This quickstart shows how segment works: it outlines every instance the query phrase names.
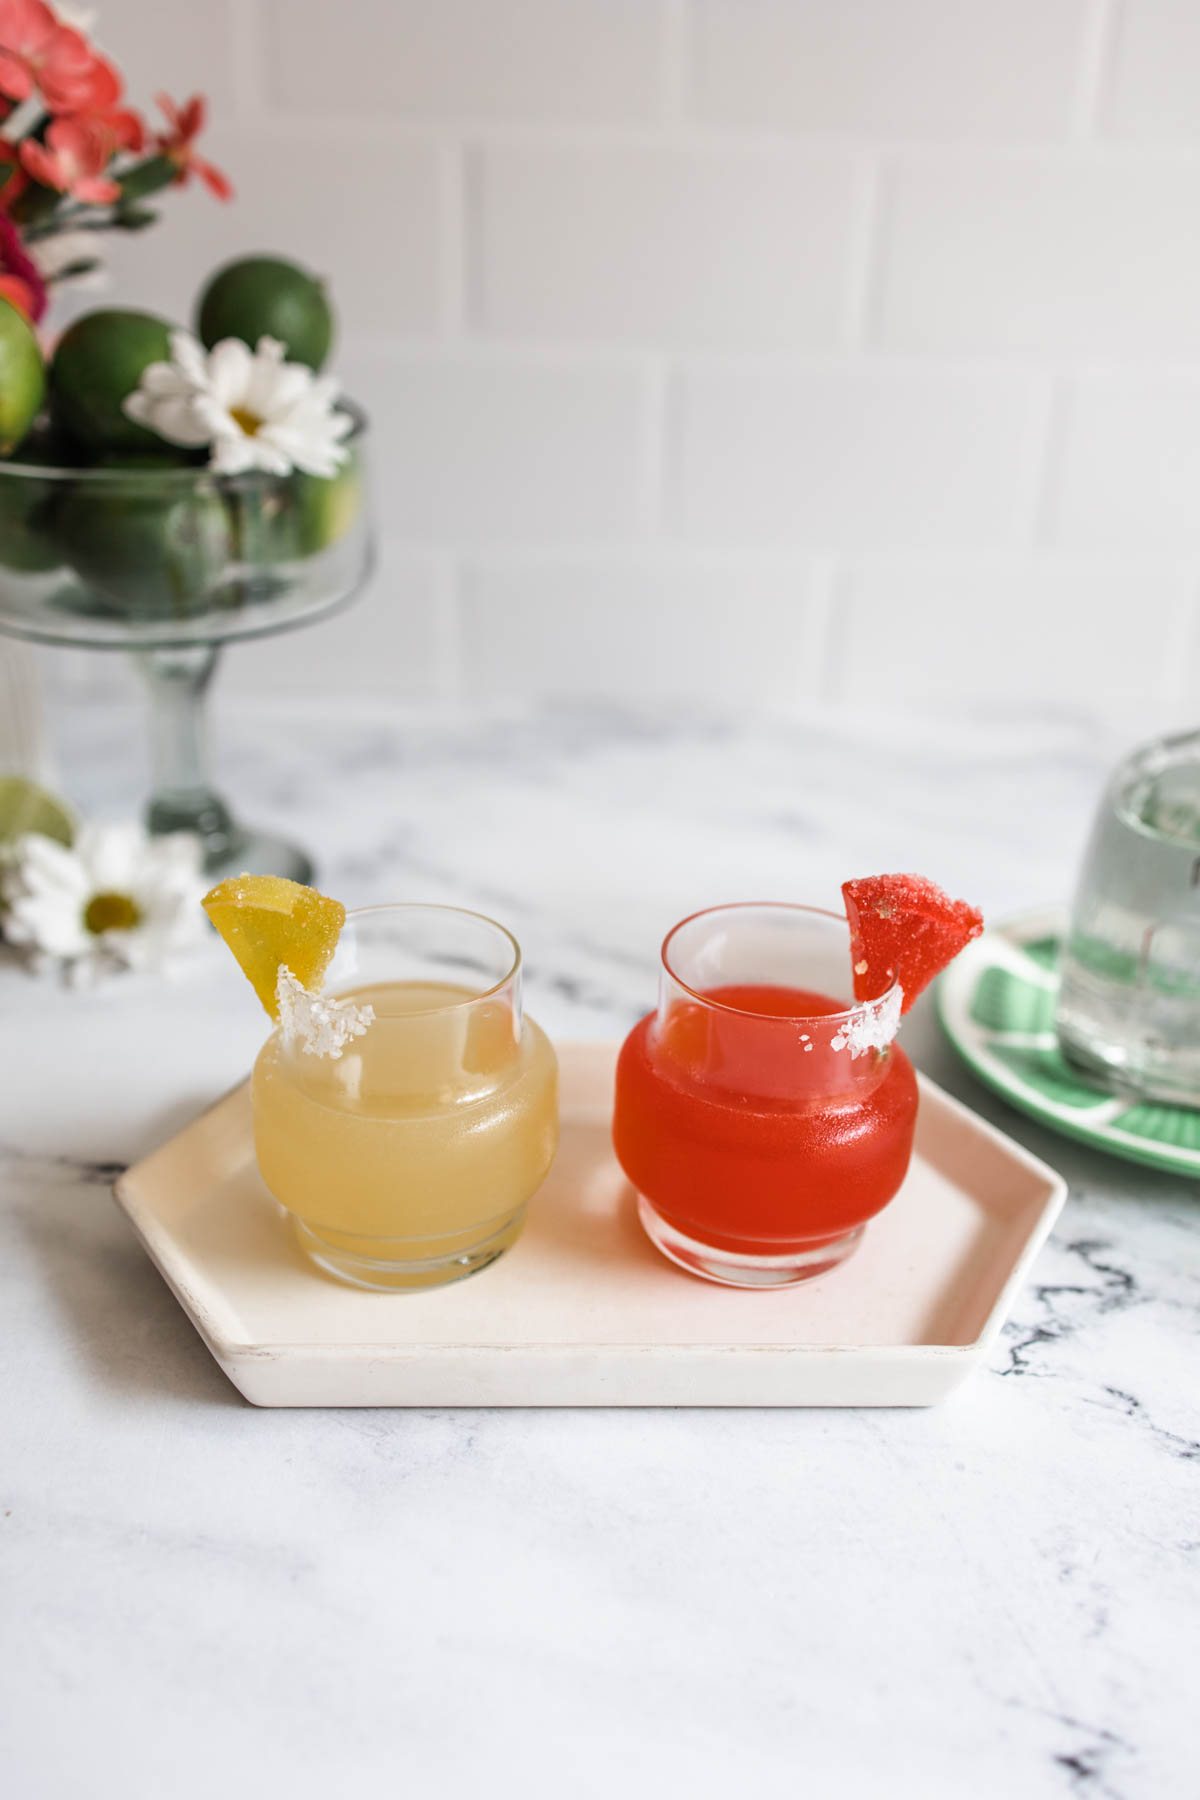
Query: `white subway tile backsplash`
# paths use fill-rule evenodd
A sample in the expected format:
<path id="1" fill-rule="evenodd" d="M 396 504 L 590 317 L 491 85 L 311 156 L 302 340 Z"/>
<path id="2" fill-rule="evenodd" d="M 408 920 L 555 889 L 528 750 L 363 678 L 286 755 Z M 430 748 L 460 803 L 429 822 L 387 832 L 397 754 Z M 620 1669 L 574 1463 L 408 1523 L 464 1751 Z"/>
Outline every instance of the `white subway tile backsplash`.
<path id="1" fill-rule="evenodd" d="M 696 542 L 786 542 L 815 548 L 1013 544 L 1023 536 L 1028 455 L 1045 402 L 1039 388 L 1022 375 L 928 373 L 850 369 L 795 372 L 727 367 L 685 370 L 677 377 L 672 406 L 669 523 L 683 537 Z"/>
<path id="2" fill-rule="evenodd" d="M 845 330 L 852 254 L 865 197 L 865 170 L 851 157 L 721 148 L 491 145 L 480 153 L 481 217 L 477 280 L 479 323 L 485 330 L 528 337 L 639 340 L 668 344 L 794 348 L 836 344 Z"/>
<path id="3" fill-rule="evenodd" d="M 183 322 L 214 266 L 251 250 L 290 255 L 328 277 L 343 329 L 332 365 L 371 413 L 383 568 L 368 600 L 336 621 L 230 655 L 227 681 L 236 696 L 272 689 L 427 695 L 567 694 L 788 706 L 821 689 L 825 621 L 843 693 L 921 705 L 968 698 L 1079 704 L 1195 688 L 1200 630 L 1200 0 L 338 0 L 105 0 L 99 34 L 147 111 L 155 91 L 208 94 L 215 119 L 200 148 L 231 173 L 239 197 L 225 208 L 196 186 L 163 194 L 155 231 L 114 241 L 111 291 L 57 300 L 51 330 L 96 303 L 150 307 Z M 83 656 L 49 691 L 63 695 L 117 666 Z"/>
<path id="4" fill-rule="evenodd" d="M 645 526 L 640 447 L 645 428 L 646 387 L 641 370 L 622 361 L 551 360 L 474 352 L 392 355 L 361 350 L 347 354 L 341 365 L 349 389 L 363 398 L 377 421 L 375 496 L 382 530 L 420 544 L 452 545 L 494 541 L 556 544 L 637 537 Z"/>
<path id="5" fill-rule="evenodd" d="M 1089 0 L 874 0 L 693 0 L 688 98 L 690 111 L 698 118 L 748 127 L 775 126 L 808 133 L 833 132 L 926 138 L 1044 138 L 1064 135 L 1069 121 Z"/>
<path id="6" fill-rule="evenodd" d="M 224 114 L 233 110 L 236 96 L 234 8 L 246 0 L 206 0 L 203 6 L 192 0 L 105 0 L 102 12 L 98 10 L 93 30 L 96 41 L 113 58 L 125 78 L 127 102 L 162 123 L 151 101 L 162 90 L 179 103 L 198 92 L 206 97 L 213 112 Z"/>
<path id="7" fill-rule="evenodd" d="M 444 600 L 437 571 L 428 563 L 384 543 L 377 572 L 365 594 L 332 618 L 272 637 L 235 647 L 227 658 L 221 687 L 230 694 L 287 693 L 320 695 L 335 692 L 369 695 L 432 696 L 441 686 L 442 607 Z"/>
<path id="8" fill-rule="evenodd" d="M 680 560 L 619 558 L 606 561 L 561 560 L 533 563 L 485 563 L 469 566 L 463 581 L 460 621 L 464 678 L 467 692 L 489 698 L 508 695 L 582 697 L 622 695 L 632 700 L 726 702 L 758 708 L 787 708 L 817 690 L 820 673 L 811 655 L 808 580 L 803 567 L 765 569 L 754 564 L 696 565 Z"/>
<path id="9" fill-rule="evenodd" d="M 1193 587 L 1190 571 L 1166 569 L 1150 575 L 1138 565 L 1117 571 L 1098 561 L 1087 565 L 1038 561 L 894 562 L 881 560 L 848 567 L 839 583 L 835 614 L 837 691 L 843 699 L 959 704 L 1018 700 L 1037 706 L 1088 705 L 1096 707 L 1167 694 L 1168 656 Z"/>
<path id="10" fill-rule="evenodd" d="M 236 182 L 236 201 L 223 205 L 196 184 L 185 193 L 168 192 L 158 226 L 117 243 L 116 271 L 121 294 L 178 320 L 190 320 L 194 299 L 216 266 L 238 255 L 263 251 L 297 260 L 325 278 L 344 330 L 402 334 L 430 332 L 439 318 L 440 213 L 438 151 L 432 144 L 331 134 L 315 153 L 313 134 L 293 127 L 283 131 L 222 123 L 210 133 L 204 149 Z"/>
<path id="11" fill-rule="evenodd" d="M 879 328 L 883 344 L 903 350 L 1012 352 L 1070 356 L 1200 354 L 1200 164 L 1141 157 L 1124 162 L 1109 155 L 1077 157 L 970 155 L 947 159 L 914 156 L 901 161 L 887 213 Z"/>
<path id="12" fill-rule="evenodd" d="M 1113 48 L 1103 119 L 1104 128 L 1119 137 L 1164 141 L 1200 138 L 1200 9 L 1195 0 L 1122 0 L 1116 12 Z"/>
<path id="13" fill-rule="evenodd" d="M 650 117 L 657 108 L 662 83 L 660 0 L 339 0 L 335 16 L 323 0 L 265 0 L 271 99 L 285 110 L 333 114 L 532 120 L 623 120 Z"/>
<path id="14" fill-rule="evenodd" d="M 1140 548 L 1152 553 L 1200 548 L 1200 372 L 1165 377 L 1088 376 L 1075 381 L 1068 397 L 1060 444 L 1060 464 L 1047 518 L 1049 540 L 1078 549 L 1093 545 Z"/>

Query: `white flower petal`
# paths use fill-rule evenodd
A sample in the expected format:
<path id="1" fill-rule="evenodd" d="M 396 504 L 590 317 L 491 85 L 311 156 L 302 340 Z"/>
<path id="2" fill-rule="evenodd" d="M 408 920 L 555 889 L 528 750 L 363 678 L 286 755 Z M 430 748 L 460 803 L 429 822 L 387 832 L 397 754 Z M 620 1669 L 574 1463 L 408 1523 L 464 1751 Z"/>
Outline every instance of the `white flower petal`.
<path id="1" fill-rule="evenodd" d="M 216 434 L 212 440 L 212 449 L 209 465 L 216 473 L 234 475 L 251 470 L 258 466 L 255 458 L 254 439 L 241 432 Z"/>
<path id="2" fill-rule="evenodd" d="M 136 873 L 139 857 L 145 842 L 145 835 L 140 825 L 130 822 L 115 824 L 89 824 L 84 826 L 77 838 L 75 852 L 88 874 L 93 892 L 129 892 Z"/>
<path id="3" fill-rule="evenodd" d="M 208 360 L 203 347 L 190 333 L 178 329 L 171 332 L 169 340 L 173 362 L 177 365 L 183 379 L 195 387 L 204 387 L 208 380 Z"/>
<path id="4" fill-rule="evenodd" d="M 305 401 L 311 393 L 312 383 L 311 372 L 302 365 L 294 364 L 265 368 L 260 364 L 256 369 L 247 400 L 247 406 L 261 418 L 270 419 L 281 417 L 292 407 Z"/>
<path id="5" fill-rule="evenodd" d="M 210 352 L 207 361 L 206 387 L 216 400 L 226 408 L 242 404 L 251 380 L 253 361 L 250 350 L 239 338 L 222 339 Z"/>

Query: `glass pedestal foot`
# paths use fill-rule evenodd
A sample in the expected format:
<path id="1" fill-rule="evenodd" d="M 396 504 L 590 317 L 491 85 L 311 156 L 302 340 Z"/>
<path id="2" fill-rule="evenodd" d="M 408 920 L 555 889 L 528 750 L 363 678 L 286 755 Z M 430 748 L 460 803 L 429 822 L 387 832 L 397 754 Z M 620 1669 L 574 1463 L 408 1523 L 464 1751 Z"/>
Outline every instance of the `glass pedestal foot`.
<path id="1" fill-rule="evenodd" d="M 438 1287 L 460 1280 L 487 1268 L 519 1238 L 527 1211 L 523 1205 L 492 1234 L 471 1247 L 440 1256 L 405 1256 L 403 1251 L 419 1249 L 420 1240 L 390 1246 L 397 1254 L 387 1257 L 364 1257 L 326 1241 L 294 1214 L 292 1220 L 298 1244 L 310 1261 L 328 1275 L 352 1286 L 383 1292 L 411 1291 Z"/>
<path id="2" fill-rule="evenodd" d="M 297 844 L 270 832 L 236 827 L 222 845 L 206 852 L 204 870 L 215 882 L 241 873 L 281 876 L 305 885 L 312 885 L 315 873 L 314 864 L 306 852 Z"/>
<path id="3" fill-rule="evenodd" d="M 705 1245 L 688 1236 L 660 1216 L 644 1195 L 637 1195 L 639 1221 L 650 1240 L 663 1255 L 688 1272 L 720 1284 L 746 1288 L 777 1288 L 801 1284 L 831 1271 L 851 1255 L 863 1237 L 865 1228 L 861 1225 L 835 1239 L 799 1246 L 784 1254 L 768 1255 L 744 1254 Z"/>

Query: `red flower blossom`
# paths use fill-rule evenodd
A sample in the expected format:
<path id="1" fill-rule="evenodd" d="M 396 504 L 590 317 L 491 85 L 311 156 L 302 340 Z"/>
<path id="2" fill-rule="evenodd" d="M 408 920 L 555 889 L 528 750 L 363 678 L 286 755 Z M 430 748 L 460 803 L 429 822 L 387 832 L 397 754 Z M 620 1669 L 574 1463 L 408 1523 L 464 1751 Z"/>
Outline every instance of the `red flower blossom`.
<path id="1" fill-rule="evenodd" d="M 120 196 L 119 184 L 104 174 L 113 153 L 114 143 L 111 131 L 103 122 L 85 117 L 59 117 L 47 128 L 45 145 L 33 139 L 23 139 L 19 147 L 22 166 L 41 185 L 68 193 L 80 201 L 100 205 L 110 204 Z"/>
<path id="2" fill-rule="evenodd" d="M 55 112 L 110 108 L 120 95 L 120 80 L 111 64 L 97 54 L 80 31 L 62 24 L 44 0 L 0 0 L 0 93 L 19 103 L 39 88 L 49 108 Z"/>
<path id="3" fill-rule="evenodd" d="M 196 154 L 193 141 L 205 127 L 207 113 L 206 101 L 199 95 L 194 96 L 180 108 L 165 94 L 159 93 L 155 99 L 167 122 L 168 132 L 156 134 L 155 145 L 158 152 L 168 158 L 176 167 L 175 184 L 185 185 L 194 172 L 217 198 L 227 201 L 233 194 L 232 184 L 220 170 Z"/>
<path id="4" fill-rule="evenodd" d="M 9 220 L 0 215 L 0 293 L 35 324 L 45 313 L 47 302 L 46 288 L 38 269 L 26 253 L 16 230 Z"/>

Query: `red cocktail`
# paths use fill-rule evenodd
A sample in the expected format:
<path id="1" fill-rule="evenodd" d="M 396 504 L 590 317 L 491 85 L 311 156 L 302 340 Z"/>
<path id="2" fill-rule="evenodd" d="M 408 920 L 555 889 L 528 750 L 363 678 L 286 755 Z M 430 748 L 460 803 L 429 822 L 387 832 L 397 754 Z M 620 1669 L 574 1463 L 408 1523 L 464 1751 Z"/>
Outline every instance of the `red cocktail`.
<path id="1" fill-rule="evenodd" d="M 851 984 L 850 937 L 846 919 L 814 909 L 779 904 L 715 908 L 681 922 L 663 943 L 659 1007 L 635 1026 L 622 1049 L 617 1074 L 613 1140 L 622 1166 L 638 1193 L 642 1222 L 652 1240 L 672 1260 L 711 1279 L 742 1286 L 789 1285 L 825 1272 L 853 1251 L 868 1220 L 895 1197 L 911 1155 L 917 1105 L 916 1079 L 905 1053 L 891 1043 L 903 999 L 898 985 L 857 1005 L 835 997 Z"/>

